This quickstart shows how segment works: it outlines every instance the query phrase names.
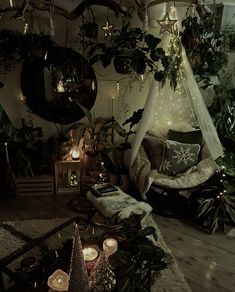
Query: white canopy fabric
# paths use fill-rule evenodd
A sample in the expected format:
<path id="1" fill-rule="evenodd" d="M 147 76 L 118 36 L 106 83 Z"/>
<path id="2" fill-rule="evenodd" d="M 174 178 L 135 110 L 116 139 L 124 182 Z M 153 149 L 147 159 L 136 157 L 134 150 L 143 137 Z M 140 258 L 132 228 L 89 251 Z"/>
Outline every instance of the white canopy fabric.
<path id="1" fill-rule="evenodd" d="M 214 160 L 223 155 L 223 148 L 212 120 L 204 101 L 191 67 L 184 48 L 182 48 L 182 64 L 178 78 L 178 85 L 175 91 L 172 89 L 168 83 L 162 88 L 160 84 L 157 81 L 153 80 L 149 90 L 145 105 L 143 116 L 136 133 L 135 137 L 132 142 L 132 146 L 130 162 L 130 167 L 135 159 L 139 148 L 146 131 L 151 130 L 151 129 L 160 136 L 166 135 L 169 129 L 177 129 L 182 128 L 182 124 L 200 128 L 205 142 L 211 155 Z M 166 52 L 169 45 L 169 40 L 172 36 L 168 33 L 167 35 L 168 41 L 165 41 L 165 50 Z M 178 25 L 182 22 L 177 15 Z"/>

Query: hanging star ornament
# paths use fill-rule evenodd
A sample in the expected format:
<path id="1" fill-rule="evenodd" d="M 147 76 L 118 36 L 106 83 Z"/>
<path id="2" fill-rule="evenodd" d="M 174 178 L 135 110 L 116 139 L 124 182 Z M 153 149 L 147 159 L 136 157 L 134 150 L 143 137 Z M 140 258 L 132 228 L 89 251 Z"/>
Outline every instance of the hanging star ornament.
<path id="1" fill-rule="evenodd" d="M 157 21 L 161 27 L 160 32 L 161 35 L 164 32 L 168 32 L 173 33 L 173 25 L 178 21 L 176 20 L 170 19 L 169 13 L 167 12 L 164 18 L 165 19 L 159 20 L 157 20 Z"/>
<path id="2" fill-rule="evenodd" d="M 112 24 L 110 24 L 109 20 L 107 17 L 106 23 L 102 28 L 104 31 L 104 36 L 107 37 L 112 36 L 113 30 L 114 25 Z"/>

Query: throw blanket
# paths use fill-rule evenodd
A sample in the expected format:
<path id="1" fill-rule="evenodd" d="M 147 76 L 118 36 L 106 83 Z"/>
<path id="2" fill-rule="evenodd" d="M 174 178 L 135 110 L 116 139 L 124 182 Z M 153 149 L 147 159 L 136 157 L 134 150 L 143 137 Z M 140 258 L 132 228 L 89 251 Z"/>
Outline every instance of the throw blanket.
<path id="1" fill-rule="evenodd" d="M 130 171 L 130 175 L 131 179 L 134 183 L 140 192 L 144 200 L 146 200 L 146 193 L 149 189 L 152 183 L 158 186 L 176 189 L 187 189 L 192 188 L 198 186 L 206 181 L 216 172 L 217 168 L 215 161 L 209 157 L 202 160 L 195 166 L 191 167 L 190 169 L 183 173 L 181 173 L 176 176 L 169 176 L 161 173 L 156 169 L 151 169 L 151 164 L 148 158 L 142 145 L 141 144 L 139 151 L 135 160 L 131 167 Z"/>
<path id="2" fill-rule="evenodd" d="M 140 202 L 135 199 L 129 195 L 125 193 L 119 188 L 117 186 L 118 190 L 117 193 L 115 190 L 115 195 L 113 195 L 97 197 L 90 191 L 87 192 L 87 198 L 101 214 L 105 217 L 110 217 L 118 213 L 119 218 L 123 220 L 129 217 L 131 216 L 129 215 L 135 214 L 139 215 L 143 218 L 148 215 L 152 211 L 152 207 L 148 204 L 144 202 Z"/>
<path id="3" fill-rule="evenodd" d="M 151 292 L 190 292 L 191 290 L 182 273 L 179 268 L 173 255 L 171 251 L 167 246 L 155 221 L 151 213 L 151 207 L 147 204 L 143 202 L 138 202 L 133 198 L 123 192 L 119 189 L 119 194 L 115 196 L 96 197 L 89 191 L 87 195 L 88 200 L 96 207 L 98 211 L 106 217 L 111 216 L 119 212 L 119 214 L 123 219 L 129 217 L 132 213 L 144 215 L 141 221 L 141 225 L 144 229 L 144 227 L 151 226 L 155 228 L 158 239 L 157 243 L 152 235 L 149 239 L 156 245 L 163 249 L 166 253 L 170 254 L 172 259 L 167 268 L 161 271 L 157 274 L 151 287 Z"/>

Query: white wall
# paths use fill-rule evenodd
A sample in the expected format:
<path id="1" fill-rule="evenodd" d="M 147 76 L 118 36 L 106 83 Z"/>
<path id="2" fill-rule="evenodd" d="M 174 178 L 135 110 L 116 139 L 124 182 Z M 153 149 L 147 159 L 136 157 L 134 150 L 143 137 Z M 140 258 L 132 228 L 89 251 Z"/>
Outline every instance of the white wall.
<path id="1" fill-rule="evenodd" d="M 112 96 L 114 96 L 114 117 L 121 123 L 132 114 L 133 110 L 136 110 L 144 106 L 145 101 L 151 81 L 151 78 L 144 82 L 138 81 L 133 81 L 128 77 L 115 73 L 112 65 L 105 69 L 97 63 L 94 67 L 98 82 L 98 92 L 96 101 L 92 110 L 96 116 L 111 116 L 112 112 Z M 5 75 L 0 76 L 0 80 L 5 84 L 4 88 L 0 89 L 0 102 L 4 108 L 15 127 L 19 127 L 22 118 L 26 118 L 26 121 L 31 115 L 34 125 L 43 127 L 46 138 L 57 131 L 53 123 L 44 120 L 32 113 L 30 115 L 27 105 L 21 102 L 22 95 L 20 87 L 20 83 L 21 65 L 19 65 L 16 70 Z M 115 24 L 115 29 L 121 26 L 122 18 L 116 18 L 113 12 L 99 6 L 93 8 L 94 15 L 99 15 L 98 23 L 100 28 L 99 35 L 99 40 L 102 41 L 103 37 L 103 32 L 101 28 L 105 23 L 106 17 L 109 15 L 110 22 Z M 78 35 L 79 31 L 80 20 L 74 21 L 67 21 L 69 34 L 68 36 L 73 48 L 78 51 L 81 47 Z M 66 21 L 63 17 L 56 15 L 54 21 L 56 33 L 55 40 L 59 45 L 64 45 L 66 33 Z M 11 20 L 12 14 L 10 13 L 0 19 L 0 28 L 15 29 L 23 32 L 24 22 L 19 20 Z M 48 15 L 40 12 L 35 20 L 35 31 L 39 31 L 37 23 L 40 23 L 40 28 L 47 33 L 49 20 Z M 133 25 L 143 26 L 136 15 L 132 20 Z M 116 80 L 120 80 L 120 92 L 116 92 Z M 150 33 L 158 34 L 159 27 L 150 29 Z M 151 18 L 159 19 L 158 14 L 153 14 Z M 233 53 L 230 58 L 230 62 L 233 62 L 235 56 Z"/>
<path id="2" fill-rule="evenodd" d="M 114 95 L 113 107 L 115 116 L 121 124 L 125 119 L 131 115 L 133 111 L 143 107 L 147 93 L 147 86 L 150 82 L 142 82 L 140 87 L 139 82 L 130 82 L 130 76 L 116 74 L 112 65 L 105 69 L 99 64 L 94 66 L 98 82 L 98 92 L 96 101 L 92 110 L 96 116 L 112 116 L 112 98 Z M 35 126 L 43 127 L 44 134 L 47 137 L 56 132 L 56 128 L 54 124 L 44 120 L 30 112 L 26 104 L 22 100 L 22 94 L 20 86 L 21 64 L 19 64 L 14 72 L 7 73 L 6 75 L 0 75 L 0 80 L 4 83 L 4 87 L 0 91 L 0 102 L 15 127 L 19 127 L 22 118 L 28 119 L 31 118 Z M 112 11 L 107 12 L 107 9 L 98 6 L 93 9 L 95 15 L 99 15 L 99 41 L 103 41 L 103 32 L 101 28 L 105 23 L 108 13 L 110 22 L 115 24 L 115 28 L 121 27 L 122 18 L 117 18 Z M 80 37 L 78 36 L 80 28 L 80 19 L 75 21 L 67 21 L 68 29 L 68 38 L 72 45 L 73 49 L 80 51 L 81 48 Z M 54 18 L 55 29 L 56 33 L 55 38 L 56 43 L 60 45 L 64 45 L 66 36 L 66 22 L 64 18 L 57 15 Z M 21 20 L 16 21 L 11 19 L 13 13 L 9 13 L 0 19 L 0 27 L 13 30 L 24 31 L 24 22 Z M 41 17 L 35 21 L 34 29 L 37 33 L 39 26 L 48 34 L 48 14 L 40 13 Z M 118 79 L 120 83 L 120 92 L 116 91 L 116 82 Z M 133 22 L 141 24 L 136 16 L 133 20 Z M 145 89 L 140 89 L 141 85 L 145 85 Z M 132 89 L 129 88 L 128 83 L 131 83 Z M 38 27 L 37 22 L 41 23 Z"/>

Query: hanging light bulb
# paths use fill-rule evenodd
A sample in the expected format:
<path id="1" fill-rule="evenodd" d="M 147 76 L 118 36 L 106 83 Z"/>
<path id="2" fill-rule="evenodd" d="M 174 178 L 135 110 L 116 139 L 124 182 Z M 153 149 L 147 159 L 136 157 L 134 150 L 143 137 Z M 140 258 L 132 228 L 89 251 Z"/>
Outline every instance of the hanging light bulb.
<path id="1" fill-rule="evenodd" d="M 47 60 L 48 52 L 47 50 L 44 57 L 44 60 Z"/>
<path id="2" fill-rule="evenodd" d="M 91 88 L 94 92 L 95 88 L 95 84 L 94 79 L 91 84 Z"/>
<path id="3" fill-rule="evenodd" d="M 119 93 L 120 89 L 120 84 L 118 80 L 116 83 L 116 89 Z"/>

